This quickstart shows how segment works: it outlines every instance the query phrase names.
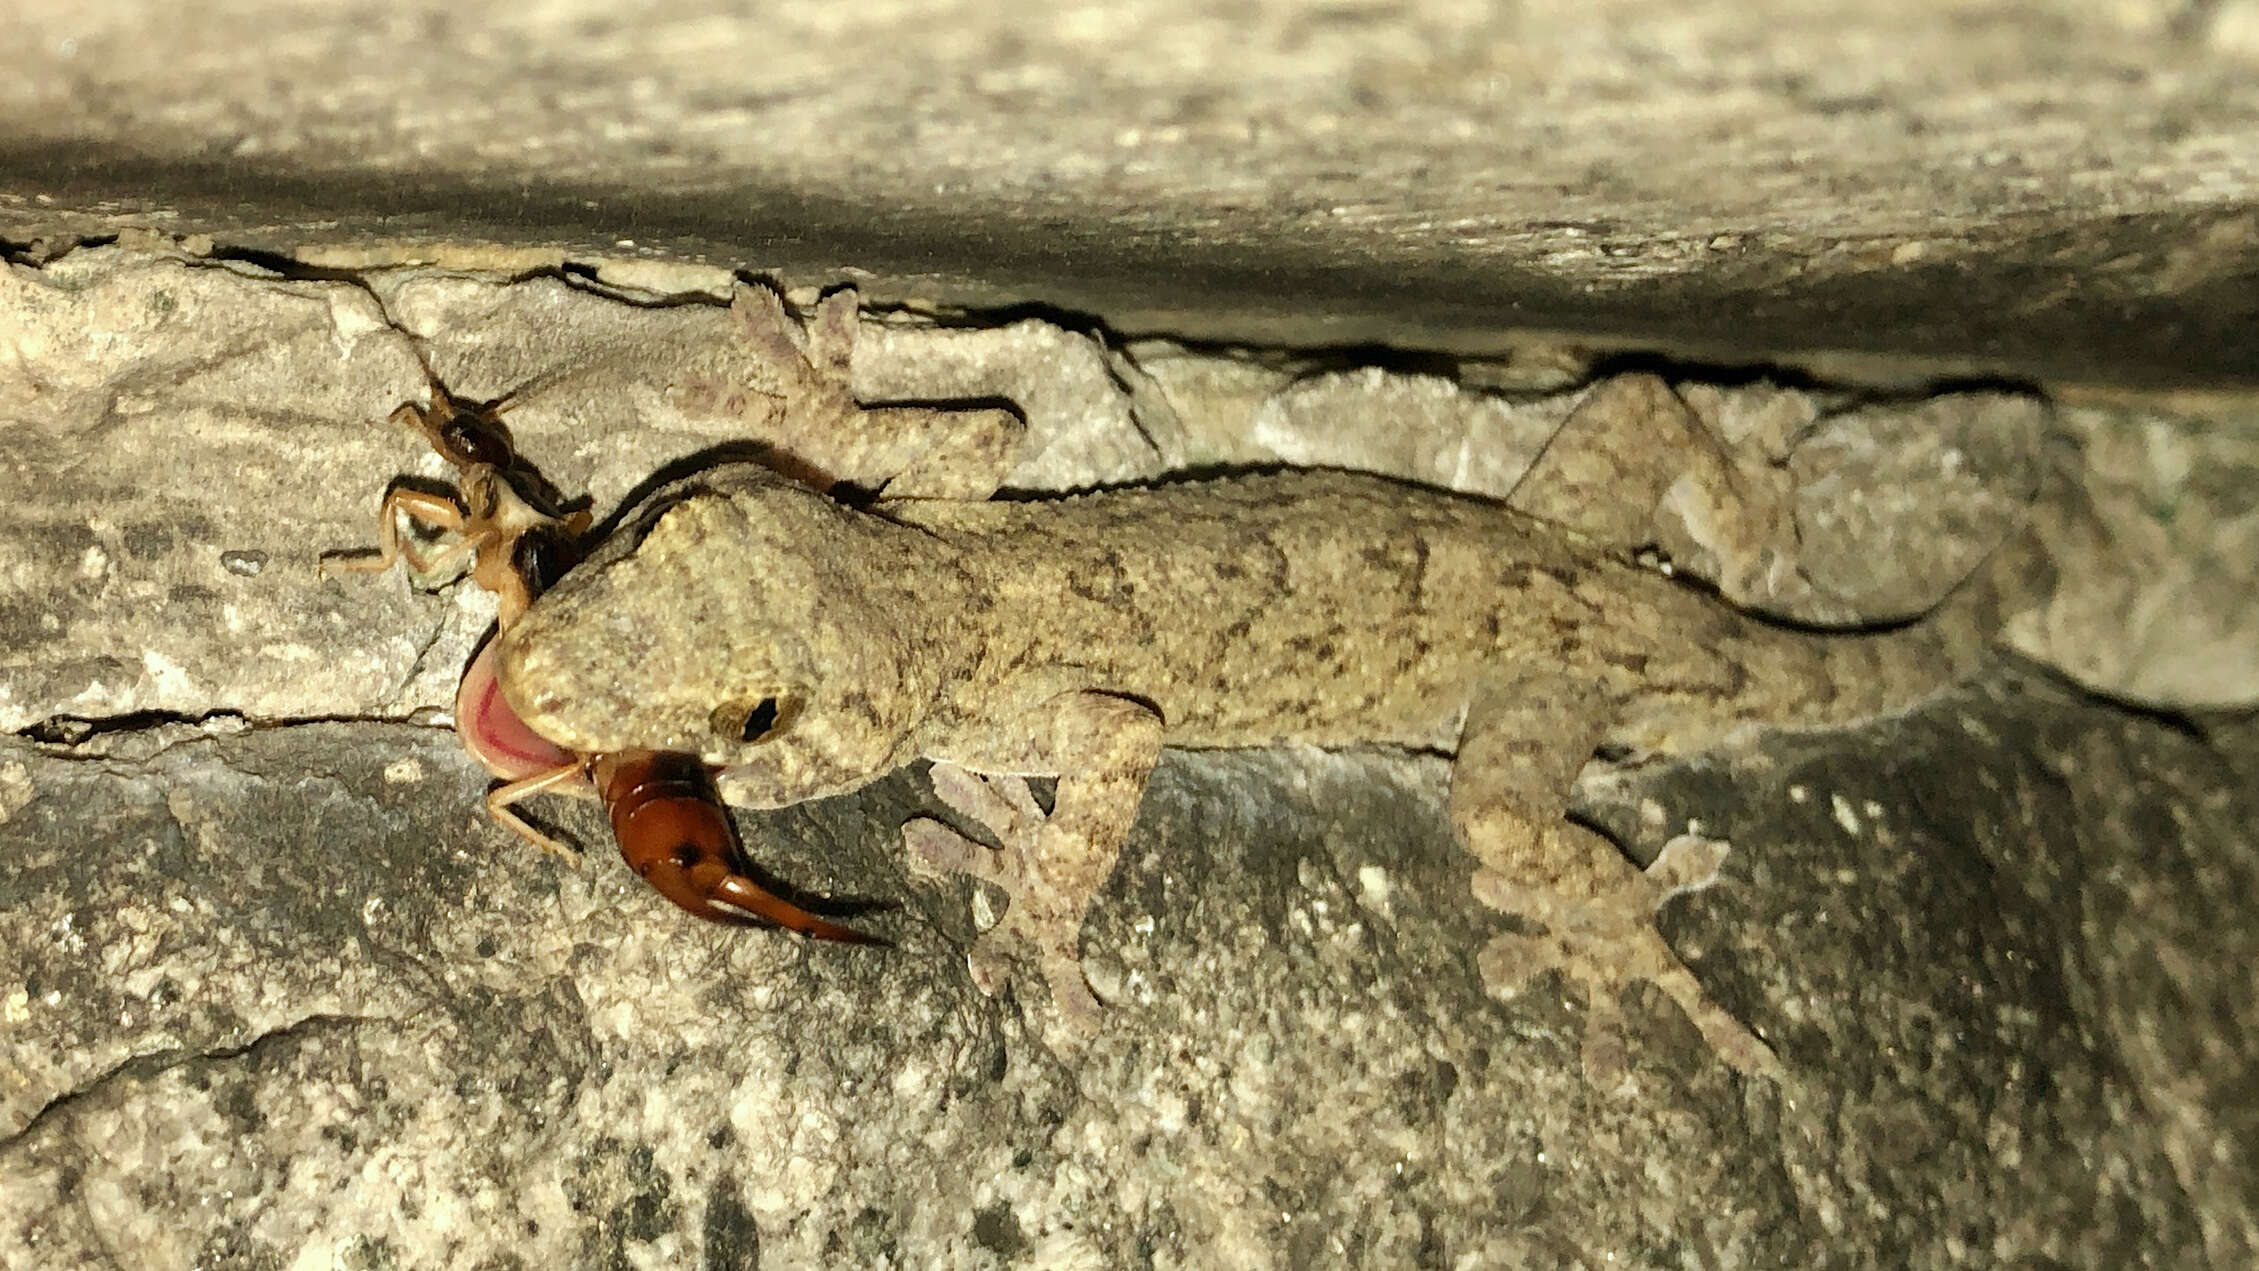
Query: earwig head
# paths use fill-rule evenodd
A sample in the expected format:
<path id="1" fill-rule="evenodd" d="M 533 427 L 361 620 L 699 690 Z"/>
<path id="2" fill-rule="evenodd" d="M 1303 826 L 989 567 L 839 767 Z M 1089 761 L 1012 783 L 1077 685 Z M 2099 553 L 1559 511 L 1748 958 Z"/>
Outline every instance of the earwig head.
<path id="1" fill-rule="evenodd" d="M 732 795 L 760 806 L 777 806 L 857 787 L 915 756 L 911 734 L 934 699 L 932 657 L 912 655 L 925 633 L 902 629 L 898 579 L 916 576 L 914 534 L 858 514 L 759 468 L 728 468 L 663 489 L 612 539 L 541 598 L 499 641 L 501 691 L 534 730 L 565 748 L 589 754 L 638 749 L 690 752 L 731 772 Z"/>
<path id="2" fill-rule="evenodd" d="M 482 464 L 498 468 L 509 468 L 517 462 L 513 437 L 499 418 L 491 413 L 454 410 L 434 430 L 432 441 L 441 454 L 460 467 Z"/>
<path id="3" fill-rule="evenodd" d="M 569 501 L 516 451 L 513 435 L 499 415 L 509 398 L 483 404 L 471 403 L 450 393 L 434 379 L 428 406 L 407 402 L 393 412 L 394 420 L 416 429 L 438 455 L 462 472 L 466 486 L 479 481 L 506 485 L 515 501 L 548 519 L 563 520 L 586 501 Z"/>
<path id="4" fill-rule="evenodd" d="M 434 380 L 429 406 L 403 405 L 394 416 L 418 430 L 441 457 L 460 469 L 483 465 L 506 470 L 517 463 L 513 437 L 494 406 L 481 407 L 456 398 Z"/>

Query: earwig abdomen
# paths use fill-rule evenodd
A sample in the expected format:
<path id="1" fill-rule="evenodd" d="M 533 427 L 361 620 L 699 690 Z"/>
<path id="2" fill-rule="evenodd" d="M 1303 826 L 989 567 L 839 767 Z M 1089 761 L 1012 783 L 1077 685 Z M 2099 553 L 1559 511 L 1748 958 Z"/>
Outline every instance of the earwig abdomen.
<path id="1" fill-rule="evenodd" d="M 742 852 L 735 828 L 702 761 L 695 755 L 649 751 L 627 751 L 599 756 L 592 764 L 592 777 L 607 806 L 623 859 L 652 887 L 683 910 L 710 921 L 742 925 L 775 925 L 815 939 L 874 945 L 885 942 L 815 916 L 766 891 L 740 872 Z"/>

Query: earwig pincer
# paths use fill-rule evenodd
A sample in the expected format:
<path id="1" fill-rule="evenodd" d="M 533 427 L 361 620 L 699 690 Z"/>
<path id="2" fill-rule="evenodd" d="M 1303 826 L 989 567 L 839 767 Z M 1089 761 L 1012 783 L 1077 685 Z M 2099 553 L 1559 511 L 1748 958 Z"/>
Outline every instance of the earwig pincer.
<path id="1" fill-rule="evenodd" d="M 659 894 L 695 917 L 723 924 L 780 927 L 815 939 L 868 944 L 886 943 L 808 912 L 767 891 L 749 877 L 741 840 L 704 764 L 694 756 L 646 750 L 590 755 L 561 748 L 529 728 L 496 689 L 493 639 L 487 640 L 464 673 L 455 702 L 456 728 L 469 755 L 498 780 L 484 801 L 494 821 L 542 849 L 575 860 L 575 851 L 520 818 L 513 806 L 537 793 L 552 792 L 604 801 L 622 857 Z M 451 568 L 497 596 L 497 632 L 510 628 L 543 590 L 575 564 L 592 519 L 585 508 L 568 511 L 558 493 L 518 455 L 497 403 L 471 404 L 451 395 L 434 381 L 430 406 L 403 404 L 392 421 L 412 427 L 460 473 L 455 496 L 396 486 L 383 498 L 376 555 L 330 558 L 330 566 L 373 573 L 404 559 L 419 585 L 440 585 Z M 436 548 L 401 532 L 403 518 L 451 539 Z"/>

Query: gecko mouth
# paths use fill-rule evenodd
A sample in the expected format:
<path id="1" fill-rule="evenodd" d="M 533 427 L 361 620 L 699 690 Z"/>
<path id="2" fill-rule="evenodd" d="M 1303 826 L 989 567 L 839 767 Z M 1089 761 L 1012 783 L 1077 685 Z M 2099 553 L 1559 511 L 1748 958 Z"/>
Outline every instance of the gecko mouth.
<path id="1" fill-rule="evenodd" d="M 490 641 L 475 657 L 459 685 L 455 708 L 456 727 L 471 755 L 490 771 L 512 780 L 574 764 L 576 757 L 527 724 L 500 693 L 495 671 L 496 645 Z"/>

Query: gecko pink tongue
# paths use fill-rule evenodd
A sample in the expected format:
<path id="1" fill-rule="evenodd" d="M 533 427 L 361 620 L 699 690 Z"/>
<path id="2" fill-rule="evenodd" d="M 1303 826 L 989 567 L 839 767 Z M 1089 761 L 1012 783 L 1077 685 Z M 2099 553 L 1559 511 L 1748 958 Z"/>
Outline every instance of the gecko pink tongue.
<path id="1" fill-rule="evenodd" d="M 531 730 L 500 695 L 495 673 L 496 642 L 490 640 L 480 651 L 460 682 L 455 707 L 456 727 L 468 751 L 485 769 L 506 782 L 575 764 L 577 757 Z"/>

